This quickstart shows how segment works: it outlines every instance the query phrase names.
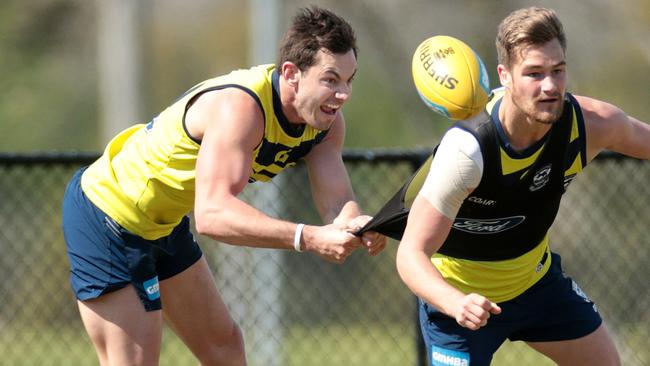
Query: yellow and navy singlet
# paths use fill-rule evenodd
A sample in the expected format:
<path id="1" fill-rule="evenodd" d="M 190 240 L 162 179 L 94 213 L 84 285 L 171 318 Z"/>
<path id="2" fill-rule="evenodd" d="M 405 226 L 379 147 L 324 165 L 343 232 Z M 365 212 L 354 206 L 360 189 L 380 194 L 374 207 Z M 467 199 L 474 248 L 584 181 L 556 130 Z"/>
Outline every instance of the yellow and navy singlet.
<path id="1" fill-rule="evenodd" d="M 282 112 L 278 76 L 273 65 L 262 65 L 244 70 L 238 70 L 197 84 L 147 124 L 138 124 L 124 130 L 109 142 L 102 156 L 84 171 L 81 184 L 84 193 L 100 209 L 129 231 L 151 241 L 168 235 L 182 218 L 193 209 L 195 189 L 195 166 L 201 142 L 190 136 L 185 127 L 185 114 L 197 97 L 206 92 L 227 88 L 238 88 L 249 94 L 259 106 L 264 116 L 264 136 L 254 151 L 249 181 L 268 181 L 284 169 L 293 165 L 325 137 L 327 131 L 319 131 L 305 124 L 295 125 L 290 123 Z"/>
<path id="2" fill-rule="evenodd" d="M 498 303 L 515 298 L 539 280 L 548 270 L 551 260 L 548 243 L 548 231 L 557 214 L 561 197 L 569 184 L 586 165 L 586 149 L 584 123 L 580 106 L 572 95 L 566 94 L 562 116 L 541 141 L 522 152 L 515 151 L 509 146 L 497 113 L 503 96 L 503 89 L 495 91 L 483 114 L 466 121 L 459 122 L 451 128 L 461 128 L 473 134 L 479 143 L 484 163 L 483 175 L 478 186 L 463 202 L 448 237 L 439 250 L 432 258 L 432 262 L 448 282 L 465 293 L 479 293 Z M 401 240 L 412 204 L 430 169 L 433 154 L 406 182 L 401 188 L 357 234 L 369 231 L 376 231 L 397 240 Z"/>
<path id="3" fill-rule="evenodd" d="M 458 122 L 455 126 L 473 134 L 479 142 L 484 163 L 483 175 L 478 186 L 464 201 L 453 223 L 452 229 L 443 245 L 432 258 L 433 263 L 447 281 L 465 293 L 476 292 L 497 302 L 507 301 L 519 295 L 539 280 L 549 268 L 551 259 L 548 243 L 548 232 L 558 212 L 561 197 L 570 183 L 586 164 L 586 151 L 584 123 L 580 107 L 574 97 L 567 93 L 564 103 L 563 114 L 543 139 L 524 151 L 518 152 L 509 146 L 499 119 L 498 112 L 503 93 L 497 92 L 486 108 L 486 113 L 470 120 Z"/>

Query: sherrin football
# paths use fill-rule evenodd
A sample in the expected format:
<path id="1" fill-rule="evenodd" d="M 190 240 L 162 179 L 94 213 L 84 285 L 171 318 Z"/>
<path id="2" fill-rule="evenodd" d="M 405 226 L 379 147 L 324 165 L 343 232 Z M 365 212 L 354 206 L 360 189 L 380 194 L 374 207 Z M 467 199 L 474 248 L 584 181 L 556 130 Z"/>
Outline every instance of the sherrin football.
<path id="1" fill-rule="evenodd" d="M 412 74 L 416 89 L 424 103 L 435 111 L 452 120 L 461 120 L 469 118 L 480 112 L 486 105 L 490 91 L 489 78 L 485 67 L 479 55 L 466 44 L 458 39 L 449 36 L 437 35 L 427 39 L 418 46 L 413 56 L 412 65 Z"/>

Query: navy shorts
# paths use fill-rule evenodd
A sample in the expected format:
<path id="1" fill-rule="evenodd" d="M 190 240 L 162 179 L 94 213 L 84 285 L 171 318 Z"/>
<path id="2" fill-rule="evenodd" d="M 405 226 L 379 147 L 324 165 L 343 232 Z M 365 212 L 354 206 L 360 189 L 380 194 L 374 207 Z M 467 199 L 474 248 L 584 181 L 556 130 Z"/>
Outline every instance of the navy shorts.
<path id="1" fill-rule="evenodd" d="M 96 298 L 104 294 L 123 288 L 129 284 L 133 285 L 146 311 L 161 310 L 159 281 L 169 278 L 185 270 L 201 258 L 202 253 L 190 230 L 189 218 L 185 217 L 169 236 L 154 240 L 146 240 L 125 230 L 93 204 L 82 191 L 80 184 L 83 168 L 77 171 L 67 186 L 64 197 L 62 215 L 63 229 L 71 271 L 70 282 L 77 298 L 82 301 Z"/>
<path id="2" fill-rule="evenodd" d="M 574 339 L 588 335 L 597 329 L 602 321 L 594 303 L 590 300 L 572 279 L 564 275 L 561 266 L 561 257 L 553 252 L 551 266 L 548 272 L 536 284 L 514 299 L 499 304 L 502 310 L 500 315 L 491 315 L 486 326 L 475 331 L 459 326 L 455 319 L 444 314 L 422 300 L 419 301 L 419 310 L 420 324 L 431 366 L 445 365 L 486 366 L 490 364 L 493 355 L 506 339 L 532 342 L 555 341 Z"/>

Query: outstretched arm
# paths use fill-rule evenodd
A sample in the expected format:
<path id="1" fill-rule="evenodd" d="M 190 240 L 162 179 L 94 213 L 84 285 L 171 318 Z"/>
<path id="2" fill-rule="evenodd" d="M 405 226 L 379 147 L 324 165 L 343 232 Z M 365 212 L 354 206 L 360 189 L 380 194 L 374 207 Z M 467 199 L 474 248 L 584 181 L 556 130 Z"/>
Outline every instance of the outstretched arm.
<path id="1" fill-rule="evenodd" d="M 650 159 L 650 125 L 628 115 L 621 109 L 611 104 L 591 98 L 580 96 L 575 96 L 582 108 L 585 121 L 588 162 L 605 149 L 640 159 Z"/>
<path id="2" fill-rule="evenodd" d="M 338 117 L 323 140 L 318 144 L 316 144 L 305 158 L 309 175 L 312 193 L 317 210 L 325 223 L 332 223 L 342 212 L 342 208 L 346 207 L 345 217 L 352 218 L 360 215 L 360 209 L 354 201 L 355 199 L 349 178 L 342 159 L 342 149 L 345 125 L 342 118 Z M 346 206 L 348 202 L 352 203 Z"/>
<path id="3" fill-rule="evenodd" d="M 453 225 L 453 220 L 461 206 L 463 201 L 478 185 L 482 176 L 483 163 L 478 143 L 472 135 L 459 129 L 452 129 L 444 136 L 433 160 L 426 180 L 410 210 L 406 228 L 397 253 L 396 263 L 398 271 L 404 283 L 418 296 L 444 313 L 454 318 L 462 326 L 475 330 L 485 325 L 491 314 L 498 314 L 501 310 L 497 305 L 479 294 L 465 294 L 448 283 L 431 261 L 432 255 L 438 251 L 445 241 Z"/>
<path id="4" fill-rule="evenodd" d="M 342 150 L 345 132 L 345 125 L 343 117 L 340 113 L 327 135 L 321 142 L 315 146 L 305 158 L 309 174 L 312 193 L 315 204 L 324 222 L 333 224 L 345 229 L 350 232 L 355 232 L 372 218 L 363 214 L 355 200 L 350 180 L 342 158 Z M 362 240 L 364 245 L 368 250 L 370 255 L 377 255 L 386 245 L 386 237 L 375 232 L 363 233 Z"/>
<path id="5" fill-rule="evenodd" d="M 202 140 L 196 167 L 195 219 L 198 232 L 226 243 L 259 247 L 292 249 L 297 224 L 273 218 L 266 215 L 237 197 L 247 183 L 252 164 L 252 155 L 255 147 L 262 139 L 264 127 L 262 113 L 255 101 L 246 93 L 238 89 L 232 88 L 204 94 L 194 103 L 188 112 L 186 119 L 188 130 L 196 137 Z M 306 226 L 303 231 L 301 247 L 305 250 L 315 251 L 329 260 L 341 263 L 352 249 L 359 245 L 359 240 L 346 232 L 330 226 Z"/>
<path id="6" fill-rule="evenodd" d="M 500 306 L 477 294 L 465 294 L 446 282 L 440 273 L 432 264 L 431 257 L 440 247 L 449 233 L 453 221 L 445 216 L 432 206 L 430 202 L 420 194 L 414 202 L 409 215 L 406 229 L 397 253 L 396 263 L 399 275 L 412 292 L 444 313 L 455 319 L 461 326 L 474 330 L 478 329 L 486 324 L 491 314 L 497 314 L 501 312 Z"/>

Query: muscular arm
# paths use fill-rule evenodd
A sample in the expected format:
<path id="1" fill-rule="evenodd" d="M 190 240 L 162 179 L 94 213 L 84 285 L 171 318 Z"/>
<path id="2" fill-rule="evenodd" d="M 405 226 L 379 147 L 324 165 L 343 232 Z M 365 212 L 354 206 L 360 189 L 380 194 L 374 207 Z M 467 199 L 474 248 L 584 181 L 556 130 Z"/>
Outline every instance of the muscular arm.
<path id="1" fill-rule="evenodd" d="M 261 141 L 264 129 L 262 112 L 251 97 L 239 89 L 231 88 L 225 90 L 210 92 L 201 96 L 188 111 L 186 121 L 190 133 L 202 139 L 196 167 L 195 219 L 198 232 L 218 240 L 233 244 L 242 244 L 275 248 L 291 248 L 296 225 L 269 217 L 237 197 L 247 183 L 251 168 L 252 156 L 255 146 Z"/>
<path id="2" fill-rule="evenodd" d="M 456 215 L 463 201 L 480 183 L 483 169 L 483 160 L 478 142 L 474 136 L 468 132 L 458 128 L 454 128 L 448 131 L 444 136 L 433 160 L 427 177 L 420 192 L 433 206 L 437 210 L 448 218 L 453 219 Z"/>
<path id="3" fill-rule="evenodd" d="M 590 161 L 602 151 L 606 149 L 640 159 L 650 159 L 650 125 L 628 115 L 619 108 L 611 104 L 587 97 L 575 96 L 582 109 L 585 121 L 587 148 L 587 161 Z"/>
<path id="4" fill-rule="evenodd" d="M 448 218 L 439 211 L 422 195 L 418 195 L 413 203 L 408 217 L 407 226 L 397 252 L 396 262 L 399 275 L 412 292 L 440 310 L 449 315 L 453 314 L 453 304 L 459 301 L 465 295 L 447 283 L 439 272 L 431 263 L 431 256 L 440 248 L 450 231 L 453 220 Z"/>
<path id="5" fill-rule="evenodd" d="M 312 149 L 305 159 L 307 165 L 313 198 L 318 212 L 325 223 L 332 223 L 342 213 L 342 219 L 350 219 L 361 214 L 360 210 L 354 199 L 354 195 L 348 175 L 342 159 L 342 148 L 344 139 L 345 125 L 340 113 L 339 116 L 324 139 Z"/>
<path id="6" fill-rule="evenodd" d="M 444 313 L 456 319 L 459 324 L 470 329 L 477 329 L 487 323 L 490 313 L 499 313 L 501 308 L 478 294 L 464 294 L 449 284 L 431 262 L 431 257 L 442 246 L 450 231 L 456 214 L 462 202 L 480 182 L 483 164 L 478 143 L 469 133 L 459 130 L 452 130 L 445 135 L 431 165 L 431 169 L 423 187 L 411 207 L 405 232 L 397 252 L 396 265 L 401 278 L 411 291 Z"/>
<path id="7" fill-rule="evenodd" d="M 237 197 L 247 183 L 252 164 L 252 155 L 255 147 L 263 137 L 264 125 L 262 113 L 255 101 L 248 94 L 238 89 L 232 88 L 219 91 L 209 92 L 201 96 L 189 110 L 186 119 L 186 125 L 191 135 L 202 140 L 196 166 L 195 209 L 196 228 L 199 233 L 230 244 L 259 247 L 292 249 L 297 224 L 273 218 L 266 215 Z M 331 226 L 305 226 L 302 234 L 301 247 L 305 250 L 313 251 L 330 261 L 341 263 L 360 242 L 355 236 Z"/>
<path id="8" fill-rule="evenodd" d="M 468 132 L 458 129 L 452 129 L 445 134 L 434 158 L 429 172 L 422 188 L 411 207 L 405 232 L 397 253 L 397 267 L 400 275 L 407 286 L 417 295 L 451 316 L 453 304 L 465 295 L 449 285 L 431 262 L 431 257 L 442 245 L 450 232 L 453 221 L 463 201 L 478 184 L 482 173 L 483 162 L 478 141 Z"/>
<path id="9" fill-rule="evenodd" d="M 370 220 L 370 216 L 362 215 L 361 210 L 355 200 L 350 180 L 342 158 L 342 152 L 345 130 L 345 125 L 343 117 L 340 113 L 327 135 L 321 142 L 315 146 L 305 158 L 309 174 L 312 193 L 315 204 L 323 221 L 353 232 L 362 227 Z M 361 236 L 362 242 L 368 251 L 369 255 L 373 256 L 381 252 L 386 244 L 386 237 L 375 232 L 366 232 Z"/>

